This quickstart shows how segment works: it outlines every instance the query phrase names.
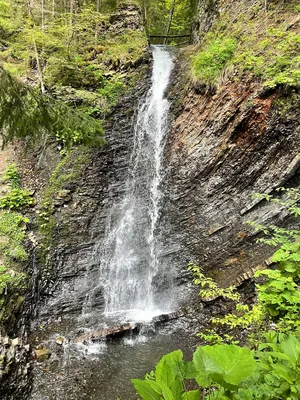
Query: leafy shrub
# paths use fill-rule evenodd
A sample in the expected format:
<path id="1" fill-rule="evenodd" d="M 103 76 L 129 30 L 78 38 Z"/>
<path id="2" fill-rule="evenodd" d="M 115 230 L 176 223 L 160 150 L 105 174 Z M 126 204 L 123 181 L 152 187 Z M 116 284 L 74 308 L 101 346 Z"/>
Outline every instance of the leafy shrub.
<path id="1" fill-rule="evenodd" d="M 26 225 L 29 221 L 29 219 L 15 212 L 3 210 L 0 214 L 0 237 L 3 239 L 0 243 L 0 249 L 5 256 L 8 264 L 15 260 L 25 261 L 27 258 L 27 254 L 23 245 L 25 234 Z"/>
<path id="2" fill-rule="evenodd" d="M 264 276 L 266 279 L 264 284 L 257 285 L 258 291 L 258 300 L 262 306 L 266 309 L 271 318 L 275 321 L 286 319 L 293 320 L 293 326 L 299 325 L 298 318 L 298 314 L 300 310 L 300 295 L 297 284 L 294 281 L 292 277 L 286 276 L 279 270 L 264 270 L 257 273 L 257 276 Z"/>
<path id="3" fill-rule="evenodd" d="M 293 335 L 285 335 L 269 331 L 264 338 L 257 351 L 253 352 L 246 348 L 234 345 L 219 345 L 198 347 L 193 356 L 193 361 L 187 362 L 183 361 L 182 351 L 178 350 L 163 356 L 157 365 L 155 370 L 146 375 L 144 380 L 132 379 L 133 384 L 140 398 L 147 400 L 204 400 L 273 400 L 284 399 L 297 400 L 300 389 L 300 341 Z M 192 380 L 194 390 L 186 391 L 188 380 Z"/>
<path id="4" fill-rule="evenodd" d="M 258 241 L 276 247 L 280 246 L 271 259 L 277 264 L 278 268 L 274 270 L 268 269 L 256 273 L 256 277 L 264 277 L 264 283 L 257 285 L 258 297 L 259 304 L 265 309 L 272 320 L 278 324 L 278 329 L 285 331 L 294 330 L 300 325 L 298 318 L 300 310 L 300 295 L 299 291 L 300 271 L 300 230 L 289 230 L 272 225 L 267 227 L 261 225 L 256 223 L 249 223 L 258 232 L 263 232 L 267 237 L 260 238 Z M 257 195 L 255 196 L 286 208 L 289 213 L 296 217 L 300 216 L 300 192 L 296 189 L 290 189 L 280 188 L 276 190 L 283 193 L 283 198 L 270 195 Z"/>
<path id="5" fill-rule="evenodd" d="M 201 299 L 206 300 L 214 299 L 218 297 L 222 297 L 228 299 L 236 301 L 240 301 L 240 297 L 233 286 L 226 288 L 220 288 L 213 279 L 204 275 L 200 267 L 193 263 L 189 263 L 188 270 L 192 271 L 193 275 L 193 282 L 200 287 L 199 295 Z"/>
<path id="6" fill-rule="evenodd" d="M 251 329 L 256 331 L 261 326 L 265 316 L 264 310 L 261 304 L 254 305 L 252 308 L 240 301 L 240 296 L 235 287 L 221 288 L 211 278 L 206 276 L 202 273 L 201 268 L 193 263 L 190 263 L 188 269 L 193 272 L 193 282 L 200 287 L 199 296 L 202 300 L 209 301 L 216 299 L 218 297 L 223 297 L 223 299 L 232 300 L 234 303 L 234 311 L 222 317 L 213 317 L 210 322 L 216 327 L 225 326 L 232 331 L 236 328 L 249 328 L 251 325 Z M 226 333 L 222 334 L 218 333 L 218 329 L 210 327 L 208 330 L 197 334 L 203 341 L 213 344 L 220 344 L 226 342 L 236 344 L 240 341 L 234 339 L 234 335 Z"/>
<path id="7" fill-rule="evenodd" d="M 21 187 L 21 178 L 18 170 L 16 164 L 10 164 L 6 169 L 2 177 L 2 181 L 5 183 L 8 183 L 11 187 L 16 189 Z"/>
<path id="8" fill-rule="evenodd" d="M 5 195 L 0 198 L 0 208 L 18 209 L 23 207 L 27 207 L 33 203 L 33 199 L 31 194 L 28 190 L 18 189 L 17 190 L 16 188 L 11 190 Z"/>
<path id="9" fill-rule="evenodd" d="M 137 392 L 142 399 L 146 400 L 161 399 L 188 400 L 199 399 L 201 391 L 208 394 L 209 397 L 217 388 L 225 394 L 229 396 L 240 387 L 251 375 L 255 371 L 256 367 L 253 355 L 248 349 L 239 347 L 234 345 L 217 345 L 213 346 L 208 346 L 198 347 L 193 356 L 193 361 L 189 362 L 183 361 L 183 353 L 179 350 L 175 351 L 164 356 L 157 365 L 155 370 L 146 376 L 145 380 L 135 379 L 131 380 Z M 185 379 L 195 379 L 201 389 L 189 391 L 185 390 Z"/>
<path id="10" fill-rule="evenodd" d="M 264 335 L 265 342 L 260 344 L 256 353 L 258 360 L 261 373 L 259 378 L 257 384 L 259 390 L 258 394 L 260 398 L 283 399 L 298 400 L 300 391 L 300 342 L 294 335 L 285 335 L 279 334 L 273 331 L 270 331 Z"/>
<path id="11" fill-rule="evenodd" d="M 255 343 L 260 339 L 262 330 L 271 323 L 275 323 L 279 332 L 293 332 L 299 330 L 300 294 L 299 290 L 300 274 L 300 230 L 289 230 L 272 225 L 267 227 L 253 222 L 248 222 L 257 232 L 261 232 L 265 235 L 257 241 L 279 248 L 274 254 L 272 258 L 277 265 L 277 269 L 267 269 L 255 272 L 255 277 L 260 278 L 260 283 L 256 285 L 258 301 L 252 307 L 242 303 L 234 288 L 221 288 L 210 278 L 204 276 L 199 267 L 191 263 L 188 268 L 193 271 L 194 283 L 200 286 L 199 296 L 206 301 L 220 296 L 235 301 L 235 308 L 233 312 L 221 317 L 212 317 L 211 322 L 216 328 L 198 334 L 201 339 L 211 343 L 236 342 L 234 338 L 235 328 L 246 329 L 252 336 L 251 340 Z M 279 197 L 266 194 L 259 194 L 254 197 L 269 201 L 287 209 L 289 213 L 296 217 L 300 215 L 300 192 L 296 189 L 280 188 L 276 190 L 284 196 Z M 232 333 L 220 334 L 218 327 L 226 326 Z"/>

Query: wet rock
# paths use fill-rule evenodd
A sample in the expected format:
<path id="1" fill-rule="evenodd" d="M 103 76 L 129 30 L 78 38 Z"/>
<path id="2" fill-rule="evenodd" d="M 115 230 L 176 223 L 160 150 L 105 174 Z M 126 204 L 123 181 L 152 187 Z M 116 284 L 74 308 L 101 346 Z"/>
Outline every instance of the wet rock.
<path id="1" fill-rule="evenodd" d="M 64 338 L 61 336 L 59 336 L 56 340 L 56 344 L 61 345 L 59 346 L 63 345 L 64 341 Z"/>
<path id="2" fill-rule="evenodd" d="M 115 338 L 120 338 L 130 333 L 136 333 L 140 330 L 141 324 L 133 324 L 129 323 L 123 325 L 115 326 L 93 331 L 89 333 L 81 335 L 75 339 L 75 342 L 78 343 L 83 342 L 81 343 L 96 342 L 101 340 L 105 340 Z"/>
<path id="3" fill-rule="evenodd" d="M 1 339 L 2 344 L 7 347 L 10 347 L 12 343 L 12 341 L 9 337 L 5 337 Z"/>
<path id="4" fill-rule="evenodd" d="M 51 355 L 51 354 L 50 350 L 46 348 L 41 348 L 43 349 L 36 349 L 35 351 L 35 355 L 36 359 L 38 362 L 42 362 L 48 359 Z"/>
<path id="5" fill-rule="evenodd" d="M 15 347 L 15 346 L 19 346 L 20 344 L 20 339 L 18 338 L 16 338 L 11 341 L 11 345 Z"/>
<path id="6" fill-rule="evenodd" d="M 225 227 L 224 225 L 215 224 L 217 225 L 213 225 L 208 228 L 207 233 L 210 236 L 214 234 L 222 229 L 226 228 Z"/>
<path id="7" fill-rule="evenodd" d="M 23 346 L 19 338 L 11 339 L 7 337 L 0 337 L 0 386 L 1 400 L 12 400 L 10 399 L 18 400 L 25 399 L 30 389 L 30 381 L 31 377 L 30 372 L 32 367 L 31 356 L 31 350 L 29 345 Z"/>

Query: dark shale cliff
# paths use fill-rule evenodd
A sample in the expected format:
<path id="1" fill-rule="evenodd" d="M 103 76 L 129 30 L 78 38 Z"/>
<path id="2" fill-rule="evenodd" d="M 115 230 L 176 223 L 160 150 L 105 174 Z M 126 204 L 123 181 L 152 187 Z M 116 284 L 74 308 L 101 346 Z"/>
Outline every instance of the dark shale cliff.
<path id="1" fill-rule="evenodd" d="M 272 254 L 273 249 L 256 243 L 257 236 L 246 223 L 249 220 L 265 224 L 294 225 L 296 221 L 289 220 L 283 210 L 265 201 L 252 200 L 251 196 L 256 193 L 265 193 L 274 194 L 275 189 L 282 186 L 299 187 L 300 145 L 300 133 L 297 113 L 298 102 L 283 116 L 274 106 L 276 94 L 263 94 L 260 89 L 260 85 L 253 81 L 245 82 L 229 82 L 219 88 L 215 95 L 201 95 L 190 89 L 174 117 L 166 151 L 166 163 L 168 170 L 166 213 L 164 217 L 171 225 L 171 240 L 174 233 L 182 246 L 177 252 L 185 255 L 186 261 L 193 260 L 205 268 L 206 272 L 215 276 L 222 285 L 237 284 L 239 276 L 261 263 Z"/>
<path id="2" fill-rule="evenodd" d="M 173 248 L 171 259 L 180 258 L 182 267 L 190 260 L 200 264 L 208 274 L 214 276 L 222 286 L 235 285 L 252 274 L 252 270 L 259 265 L 263 266 L 274 250 L 268 246 L 255 243 L 258 236 L 245 222 L 252 221 L 265 225 L 272 224 L 288 227 L 296 227 L 299 223 L 278 206 L 251 198 L 256 193 L 266 193 L 274 195 L 279 187 L 300 187 L 300 162 L 299 89 L 279 86 L 267 90 L 262 80 L 251 73 L 240 74 L 234 70 L 224 74 L 213 93 L 209 90 L 201 90 L 187 79 L 190 66 L 189 56 L 195 51 L 192 46 L 179 54 L 173 85 L 169 94 L 174 104 L 170 131 L 165 151 L 166 180 L 165 187 L 166 199 L 163 218 L 167 231 L 166 248 Z M 223 12 L 232 15 L 232 10 L 236 10 L 233 26 L 237 26 L 239 36 L 246 22 L 240 24 L 241 16 L 255 19 L 263 5 L 258 1 L 245 2 L 213 1 L 200 1 L 193 37 L 195 42 L 201 42 L 206 33 L 218 22 L 219 14 Z M 286 19 L 287 30 L 299 31 L 299 16 Z M 269 14 L 274 9 L 278 16 L 277 3 L 271 1 Z M 256 24 L 264 26 L 263 18 Z M 251 13 L 251 7 L 256 10 L 256 14 Z M 175 241 L 178 245 L 172 246 Z"/>
<path id="3" fill-rule="evenodd" d="M 135 79 L 135 87 L 128 85 L 128 90 L 121 97 L 103 123 L 106 143 L 101 146 L 90 148 L 80 146 L 73 148 L 66 157 L 60 157 L 56 142 L 48 138 L 29 150 L 27 155 L 31 160 L 30 168 L 37 180 L 29 176 L 28 180 L 37 192 L 38 205 L 32 212 L 32 218 L 35 222 L 33 239 L 33 266 L 31 295 L 28 301 L 28 319 L 34 320 L 34 324 L 46 324 L 51 320 L 56 320 L 63 316 L 70 318 L 81 314 L 85 299 L 91 288 L 89 282 L 98 280 L 98 258 L 105 235 L 107 223 L 111 207 L 123 193 L 133 141 L 134 132 L 132 128 L 137 106 L 146 94 L 150 79 L 151 65 L 151 55 L 147 48 L 143 48 L 143 56 L 135 63 L 120 64 L 119 68 L 128 81 Z M 129 29 L 143 32 L 139 7 L 131 4 L 121 6 L 110 19 L 109 31 L 117 35 Z M 93 292 L 90 306 L 99 311 L 99 316 L 103 309 L 103 295 L 100 285 Z M 111 74 L 115 73 L 115 64 L 108 67 Z"/>

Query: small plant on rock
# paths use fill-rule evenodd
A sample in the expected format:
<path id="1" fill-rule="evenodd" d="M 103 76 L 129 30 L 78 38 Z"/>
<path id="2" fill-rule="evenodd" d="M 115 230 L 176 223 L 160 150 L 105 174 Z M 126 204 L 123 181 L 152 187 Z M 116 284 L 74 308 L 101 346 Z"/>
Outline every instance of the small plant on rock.
<path id="1" fill-rule="evenodd" d="M 7 194 L 0 198 L 0 208 L 18 209 L 23 207 L 27 207 L 33 204 L 33 199 L 31 194 L 28 190 L 18 189 L 17 188 L 10 190 Z"/>

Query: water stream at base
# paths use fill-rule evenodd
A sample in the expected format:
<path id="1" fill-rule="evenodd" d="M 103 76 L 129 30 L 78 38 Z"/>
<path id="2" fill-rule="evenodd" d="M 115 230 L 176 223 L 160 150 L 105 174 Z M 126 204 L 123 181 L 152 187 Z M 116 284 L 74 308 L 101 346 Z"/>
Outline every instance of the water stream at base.
<path id="1" fill-rule="evenodd" d="M 49 360 L 42 363 L 37 363 L 34 368 L 34 381 L 30 400 L 115 400 L 119 398 L 123 400 L 137 400 L 136 394 L 129 379 L 136 378 L 142 378 L 153 369 L 162 356 L 168 352 L 179 349 L 183 350 L 185 360 L 191 360 L 196 343 L 195 336 L 188 334 L 185 327 L 172 326 L 163 330 L 159 333 L 136 336 L 110 342 L 96 343 L 88 346 L 74 347 L 68 343 L 64 348 L 55 347 L 55 341 L 52 337 L 52 345 L 49 343 L 52 354 Z"/>
<path id="2" fill-rule="evenodd" d="M 95 257 L 99 264 L 99 280 L 94 282 L 86 297 L 82 312 L 76 320 L 53 324 L 37 333 L 37 342 L 43 342 L 52 352 L 50 359 L 41 364 L 37 363 L 34 368 L 34 378 L 30 400 L 115 400 L 118 396 L 123 400 L 137 399 L 129 378 L 141 378 L 154 367 L 163 354 L 181 347 L 185 353 L 190 358 L 195 339 L 189 328 L 189 322 L 183 319 L 168 322 L 157 331 L 151 322 L 153 317 L 176 310 L 178 301 L 173 286 L 174 274 L 170 265 L 165 267 L 160 261 L 160 241 L 159 230 L 160 208 L 163 197 L 160 189 L 163 178 L 162 159 L 167 130 L 169 103 L 165 96 L 173 65 L 172 56 L 166 48 L 153 46 L 153 62 L 152 84 L 145 101 L 139 108 L 134 131 L 135 135 L 124 196 L 120 202 L 112 205 L 106 229 L 106 237 L 95 252 Z M 143 323 L 139 335 L 127 336 L 119 340 L 95 343 L 89 341 L 77 342 L 78 332 L 86 334 L 94 330 L 117 325 L 125 321 Z M 93 294 L 100 291 L 104 294 L 105 306 L 104 314 L 93 307 Z M 56 340 L 59 335 L 64 335 L 63 345 L 56 344 Z"/>

